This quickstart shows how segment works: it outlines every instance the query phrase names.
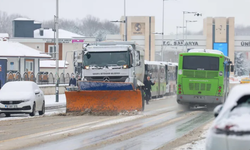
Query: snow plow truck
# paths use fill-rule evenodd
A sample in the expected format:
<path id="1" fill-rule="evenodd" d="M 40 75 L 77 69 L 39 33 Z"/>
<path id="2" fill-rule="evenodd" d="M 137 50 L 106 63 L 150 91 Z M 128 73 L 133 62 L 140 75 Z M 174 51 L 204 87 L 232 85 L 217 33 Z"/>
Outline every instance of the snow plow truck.
<path id="1" fill-rule="evenodd" d="M 144 60 L 144 49 L 140 47 L 134 42 L 98 42 L 100 43 L 89 44 L 83 48 L 81 52 L 82 58 L 82 71 L 81 73 L 82 77 L 81 81 L 78 82 L 78 86 L 77 90 L 66 90 L 65 93 L 67 102 L 66 111 L 67 113 L 72 112 L 83 112 L 87 110 L 91 110 L 91 112 L 106 113 L 119 113 L 124 111 L 128 112 L 133 111 L 144 111 L 143 89 L 144 73 L 145 69 Z"/>

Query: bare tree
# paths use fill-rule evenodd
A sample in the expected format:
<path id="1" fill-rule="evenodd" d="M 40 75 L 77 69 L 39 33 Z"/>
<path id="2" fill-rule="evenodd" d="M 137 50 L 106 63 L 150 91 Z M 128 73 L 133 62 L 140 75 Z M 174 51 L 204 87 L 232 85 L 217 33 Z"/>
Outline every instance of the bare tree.
<path id="1" fill-rule="evenodd" d="M 11 37 L 12 35 L 12 21 L 17 18 L 22 17 L 22 16 L 18 14 L 14 14 L 8 15 L 6 12 L 0 11 L 0 33 L 8 33 Z"/>
<path id="2" fill-rule="evenodd" d="M 80 34 L 85 36 L 96 37 L 97 41 L 100 41 L 105 40 L 107 34 L 118 34 L 119 32 L 119 26 L 106 20 L 104 21 L 100 21 L 100 19 L 96 17 L 89 15 L 84 18 L 79 20 L 74 20 L 60 19 L 59 22 L 59 28 L 62 29 L 73 32 L 74 33 Z M 54 28 L 54 20 L 51 20 L 43 22 L 43 27 L 50 28 Z"/>

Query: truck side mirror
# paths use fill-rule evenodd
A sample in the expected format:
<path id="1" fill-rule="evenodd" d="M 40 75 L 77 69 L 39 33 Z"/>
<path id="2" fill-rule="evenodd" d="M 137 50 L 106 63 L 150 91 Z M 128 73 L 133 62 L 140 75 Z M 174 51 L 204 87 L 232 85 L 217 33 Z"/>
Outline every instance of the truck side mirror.
<path id="1" fill-rule="evenodd" d="M 234 72 L 234 65 L 231 65 L 231 72 Z"/>

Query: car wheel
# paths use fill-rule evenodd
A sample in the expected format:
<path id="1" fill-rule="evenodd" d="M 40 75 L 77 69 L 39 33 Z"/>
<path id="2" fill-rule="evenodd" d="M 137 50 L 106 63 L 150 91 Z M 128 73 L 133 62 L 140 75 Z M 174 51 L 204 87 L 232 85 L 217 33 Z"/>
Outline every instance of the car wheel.
<path id="1" fill-rule="evenodd" d="M 6 112 L 5 117 L 10 117 L 12 115 L 7 113 Z"/>
<path id="2" fill-rule="evenodd" d="M 34 102 L 33 106 L 32 113 L 30 113 L 30 116 L 35 116 L 36 110 L 36 104 Z"/>
<path id="3" fill-rule="evenodd" d="M 43 101 L 42 109 L 43 110 L 39 111 L 39 115 L 43 115 L 45 112 L 45 102 Z"/>

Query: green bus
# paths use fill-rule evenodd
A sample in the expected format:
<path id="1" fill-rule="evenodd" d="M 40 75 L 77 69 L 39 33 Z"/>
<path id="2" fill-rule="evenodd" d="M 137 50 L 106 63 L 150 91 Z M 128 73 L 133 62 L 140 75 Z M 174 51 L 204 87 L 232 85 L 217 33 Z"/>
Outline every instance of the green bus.
<path id="1" fill-rule="evenodd" d="M 201 105 L 212 106 L 224 103 L 229 92 L 229 79 L 230 71 L 232 72 L 234 71 L 234 67 L 231 62 L 229 57 L 224 56 L 223 52 L 216 50 L 198 49 L 194 49 L 187 52 L 188 53 L 183 53 L 179 54 L 179 65 L 177 81 L 177 103 L 182 105 L 193 106 L 199 106 Z"/>

